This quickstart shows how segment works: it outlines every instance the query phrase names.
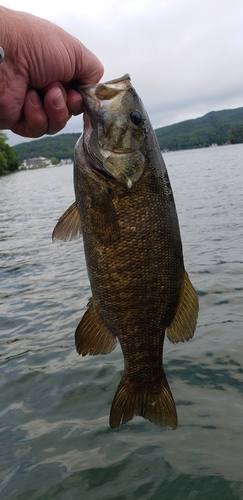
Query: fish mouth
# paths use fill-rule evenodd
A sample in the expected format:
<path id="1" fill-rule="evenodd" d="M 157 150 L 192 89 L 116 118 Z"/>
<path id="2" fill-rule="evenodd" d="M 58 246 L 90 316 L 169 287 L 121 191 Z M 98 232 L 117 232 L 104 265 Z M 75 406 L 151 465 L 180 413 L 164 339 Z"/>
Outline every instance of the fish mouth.
<path id="1" fill-rule="evenodd" d="M 91 118 L 86 109 L 84 112 L 84 125 L 83 144 L 84 152 L 88 162 L 90 170 L 103 179 L 103 180 L 111 182 L 116 180 L 110 173 L 106 171 L 103 165 L 103 158 L 100 152 L 100 148 L 96 146 L 98 143 L 96 135 L 96 130 L 92 125 Z"/>

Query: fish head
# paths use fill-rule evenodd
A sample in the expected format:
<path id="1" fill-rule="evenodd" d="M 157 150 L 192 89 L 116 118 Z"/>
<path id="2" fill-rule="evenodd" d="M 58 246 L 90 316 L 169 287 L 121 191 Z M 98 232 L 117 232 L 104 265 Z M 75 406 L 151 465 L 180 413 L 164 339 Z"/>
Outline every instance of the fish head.
<path id="1" fill-rule="evenodd" d="M 147 115 L 142 103 L 136 92 L 132 86 L 129 75 L 125 75 L 124 77 L 104 83 L 100 83 L 96 85 L 85 85 L 79 87 L 85 105 L 84 118 L 83 145 L 86 157 L 93 170 L 110 181 L 114 181 L 124 184 L 129 190 L 140 179 L 143 174 L 145 167 L 145 144 L 148 130 L 147 123 Z"/>

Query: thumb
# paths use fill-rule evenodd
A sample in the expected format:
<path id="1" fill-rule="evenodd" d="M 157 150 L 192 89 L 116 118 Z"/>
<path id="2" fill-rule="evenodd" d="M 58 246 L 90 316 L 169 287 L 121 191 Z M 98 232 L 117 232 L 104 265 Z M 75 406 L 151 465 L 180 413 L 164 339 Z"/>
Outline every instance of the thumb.
<path id="1" fill-rule="evenodd" d="M 76 65 L 74 75 L 75 80 L 81 83 L 98 83 L 102 76 L 104 72 L 104 68 L 102 64 L 98 58 L 88 49 L 79 41 L 79 46 L 76 50 Z"/>

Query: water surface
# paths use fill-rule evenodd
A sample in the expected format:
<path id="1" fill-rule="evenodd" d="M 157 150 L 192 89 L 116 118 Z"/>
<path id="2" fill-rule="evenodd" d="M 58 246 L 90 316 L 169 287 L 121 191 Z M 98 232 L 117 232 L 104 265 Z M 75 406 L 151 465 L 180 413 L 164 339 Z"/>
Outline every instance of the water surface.
<path id="1" fill-rule="evenodd" d="M 165 340 L 164 367 L 178 409 L 179 425 L 177 431 L 164 431 L 138 417 L 113 432 L 108 425 L 110 406 L 123 369 L 123 361 L 120 347 L 107 356 L 79 358 L 74 348 L 74 331 L 85 309 L 90 293 L 83 252 L 82 240 L 61 244 L 51 242 L 51 233 L 57 219 L 74 200 L 71 166 L 67 166 L 17 173 L 0 179 L 0 351 L 1 375 L 0 420 L 1 444 L 0 467 L 0 498 L 6 500 L 74 500 L 82 498 L 89 500 L 195 500 L 220 500 L 243 499 L 243 311 L 242 302 L 243 280 L 242 252 L 243 220 L 243 144 L 164 154 L 174 192 L 180 223 L 186 267 L 199 295 L 200 312 L 196 334 L 190 342 L 175 346 Z"/>

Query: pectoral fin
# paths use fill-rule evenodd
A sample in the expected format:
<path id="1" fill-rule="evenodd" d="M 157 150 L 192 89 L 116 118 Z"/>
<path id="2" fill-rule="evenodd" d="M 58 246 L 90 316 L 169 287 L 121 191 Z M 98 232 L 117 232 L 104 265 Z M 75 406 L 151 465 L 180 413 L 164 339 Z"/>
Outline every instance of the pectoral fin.
<path id="1" fill-rule="evenodd" d="M 82 233 L 81 221 L 78 209 L 75 201 L 64 213 L 60 218 L 57 223 L 53 231 L 52 236 L 52 240 L 55 241 L 59 240 L 62 241 L 70 241 L 80 237 Z"/>
<path id="2" fill-rule="evenodd" d="M 107 354 L 113 350 L 116 346 L 116 338 L 107 328 L 104 323 L 95 309 L 92 297 L 88 303 L 88 308 L 83 317 L 76 330 L 75 335 L 75 343 L 78 353 L 84 356 L 88 354 L 93 355 L 103 354 Z"/>
<path id="3" fill-rule="evenodd" d="M 173 343 L 183 342 L 192 338 L 196 327 L 199 306 L 198 301 L 198 297 L 194 288 L 190 281 L 188 274 L 187 274 L 185 270 L 182 286 L 180 298 L 176 314 L 172 322 L 169 326 L 166 331 L 168 339 Z"/>

